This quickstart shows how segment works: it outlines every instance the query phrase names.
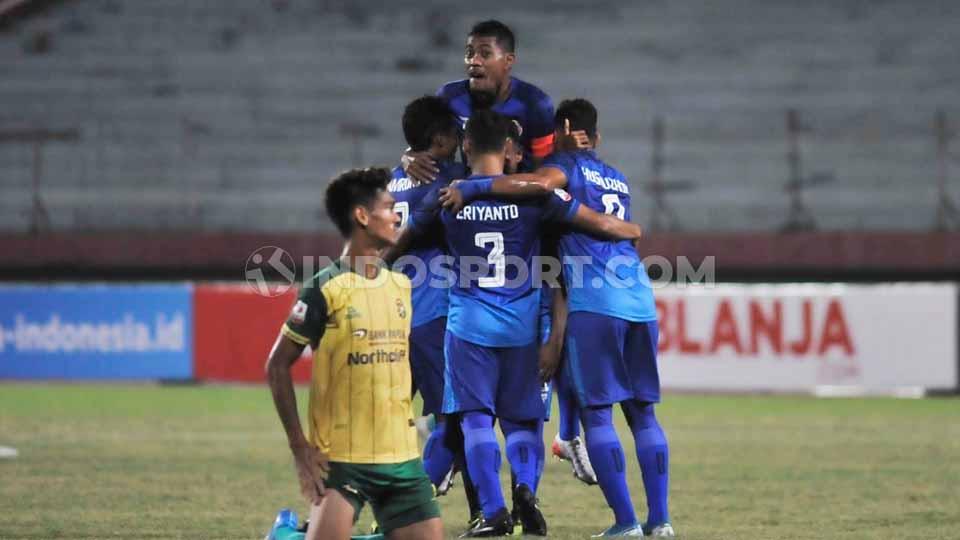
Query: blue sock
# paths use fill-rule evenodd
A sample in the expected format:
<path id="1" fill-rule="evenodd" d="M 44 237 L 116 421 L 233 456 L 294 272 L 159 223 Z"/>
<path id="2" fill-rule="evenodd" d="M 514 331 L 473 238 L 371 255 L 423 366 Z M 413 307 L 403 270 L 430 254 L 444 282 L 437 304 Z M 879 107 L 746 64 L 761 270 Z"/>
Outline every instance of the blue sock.
<path id="1" fill-rule="evenodd" d="M 446 420 L 439 420 L 426 442 L 423 453 L 423 464 L 426 472 L 431 481 L 435 486 L 439 486 L 450 469 L 453 463 L 454 455 L 452 451 L 445 446 L 446 432 Z"/>
<path id="2" fill-rule="evenodd" d="M 586 447 L 600 486 L 608 504 L 614 512 L 617 525 L 631 525 L 637 522 L 626 481 L 624 452 L 613 425 L 611 406 L 583 409 L 582 413 L 585 423 Z"/>
<path id="3" fill-rule="evenodd" d="M 531 487 L 536 493 L 543 474 L 543 472 L 545 461 L 545 446 L 543 438 L 544 426 L 544 420 L 539 420 L 537 426 L 537 447 L 536 451 L 537 463 L 536 479 L 535 481 L 536 485 Z"/>
<path id="4" fill-rule="evenodd" d="M 539 461 L 537 455 L 539 446 L 537 442 L 537 427 L 536 422 L 515 422 L 501 418 L 500 425 L 506 440 L 506 446 L 507 458 L 513 473 L 516 477 L 516 485 L 524 484 L 534 492 L 538 482 L 537 474 Z"/>
<path id="5" fill-rule="evenodd" d="M 558 405 L 558 429 L 559 435 L 562 440 L 569 441 L 580 435 L 580 411 L 577 405 L 576 399 L 567 384 L 563 381 L 561 376 L 554 377 L 554 388 L 556 393 Z"/>
<path id="6" fill-rule="evenodd" d="M 654 404 L 636 401 L 629 401 L 621 404 L 634 437 L 638 462 L 640 466 L 647 500 L 648 512 L 647 525 L 654 526 L 669 522 L 668 500 L 669 480 L 669 457 L 668 444 L 664 433 L 655 415 Z"/>
<path id="7" fill-rule="evenodd" d="M 499 478 L 499 471 L 501 458 L 500 449 L 493 428 L 494 417 L 486 412 L 473 411 L 463 414 L 462 427 L 464 436 L 466 461 L 472 481 L 476 486 L 480 500 L 481 507 L 485 518 L 491 518 L 501 509 L 506 508 Z"/>

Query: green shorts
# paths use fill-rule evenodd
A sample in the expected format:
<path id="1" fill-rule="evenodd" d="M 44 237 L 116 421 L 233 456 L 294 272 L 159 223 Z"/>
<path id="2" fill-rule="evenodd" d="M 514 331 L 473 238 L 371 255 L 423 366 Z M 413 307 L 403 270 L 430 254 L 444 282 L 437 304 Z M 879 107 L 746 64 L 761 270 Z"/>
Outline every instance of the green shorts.
<path id="1" fill-rule="evenodd" d="M 356 521 L 364 504 L 369 502 L 381 531 L 385 534 L 400 528 L 440 516 L 439 509 L 435 499 L 433 487 L 425 472 L 421 459 L 417 458 L 409 461 L 393 464 L 360 464 L 337 462 L 331 462 L 329 475 L 325 485 L 335 489 L 347 499 L 354 508 L 354 521 Z"/>

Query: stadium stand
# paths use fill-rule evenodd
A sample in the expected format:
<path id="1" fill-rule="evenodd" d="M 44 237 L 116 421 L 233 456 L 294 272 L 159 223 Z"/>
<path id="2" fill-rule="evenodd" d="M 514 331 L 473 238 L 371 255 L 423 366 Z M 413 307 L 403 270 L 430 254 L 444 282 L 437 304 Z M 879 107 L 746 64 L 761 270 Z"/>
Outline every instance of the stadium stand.
<path id="1" fill-rule="evenodd" d="M 949 38 L 960 22 L 960 3 L 852 0 L 827 3 L 781 0 L 762 3 L 741 0 L 705 5 L 700 2 L 560 2 L 548 13 L 506 0 L 491 0 L 482 12 L 474 6 L 423 7 L 419 2 L 204 0 L 76 0 L 7 24 L 0 34 L 0 132 L 25 129 L 78 130 L 78 140 L 39 143 L 6 139 L 0 145 L 0 231 L 17 232 L 31 229 L 34 205 L 31 186 L 36 176 L 52 230 L 111 230 L 308 231 L 333 229 L 317 208 L 327 178 L 357 161 L 394 164 L 401 149 L 399 114 L 405 102 L 462 75 L 461 38 L 472 21 L 496 15 L 514 26 L 519 36 L 519 74 L 559 99 L 584 94 L 600 106 L 603 154 L 627 173 L 637 194 L 650 179 L 651 124 L 657 115 L 666 123 L 664 178 L 690 181 L 696 188 L 667 196 L 686 231 L 773 231 L 782 225 L 789 202 L 784 186 L 788 179 L 786 110 L 796 108 L 806 129 L 800 137 L 804 173 L 832 181 L 803 194 L 820 228 L 836 230 L 927 230 L 935 219 L 937 170 L 933 117 L 941 107 L 954 125 L 960 123 L 960 51 Z M 634 214 L 642 220 L 650 200 L 636 202 Z M 41 152 L 41 170 L 35 173 L 35 151 Z M 344 128 L 361 134 L 343 137 Z"/>

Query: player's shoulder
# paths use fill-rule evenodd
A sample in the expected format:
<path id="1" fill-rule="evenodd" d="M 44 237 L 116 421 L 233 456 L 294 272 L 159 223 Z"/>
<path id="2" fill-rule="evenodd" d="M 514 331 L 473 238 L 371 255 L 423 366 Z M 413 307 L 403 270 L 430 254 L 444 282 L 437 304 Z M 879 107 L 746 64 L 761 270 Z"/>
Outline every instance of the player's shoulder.
<path id="1" fill-rule="evenodd" d="M 513 77 L 513 94 L 519 99 L 530 102 L 539 102 L 549 98 L 549 95 L 540 88 L 534 84 L 515 77 Z"/>
<path id="2" fill-rule="evenodd" d="M 561 152 L 553 152 L 544 159 L 541 166 L 550 166 L 555 167 L 569 171 L 577 164 L 577 153 L 560 151 Z"/>
<path id="3" fill-rule="evenodd" d="M 464 179 L 469 175 L 465 165 L 459 162 L 453 161 L 448 162 L 441 162 L 438 166 L 440 169 L 440 178 L 444 181 L 448 183 L 454 180 L 460 179 Z"/>
<path id="4" fill-rule="evenodd" d="M 342 280 L 342 276 L 344 276 L 350 271 L 339 258 L 319 270 L 307 283 L 305 287 L 309 288 L 315 291 L 319 292 L 326 288 L 336 285 L 337 282 Z"/>
<path id="5" fill-rule="evenodd" d="M 450 81 L 442 85 L 437 92 L 437 96 L 441 97 L 449 101 L 453 100 L 459 97 L 464 96 L 469 94 L 469 79 L 462 79 L 460 80 Z"/>
<path id="6" fill-rule="evenodd" d="M 409 277 L 400 271 L 385 267 L 383 271 L 387 272 L 387 276 L 391 282 L 401 289 L 408 290 L 412 289 L 412 282 Z"/>
<path id="7" fill-rule="evenodd" d="M 597 156 L 595 152 L 589 151 L 590 152 L 585 152 L 586 158 L 592 160 L 598 167 L 602 168 L 604 172 L 604 176 L 621 179 L 621 180 L 626 178 L 624 174 L 619 169 Z"/>
<path id="8" fill-rule="evenodd" d="M 416 187 L 413 181 L 408 176 L 401 166 L 397 166 L 392 171 L 392 178 L 387 185 L 387 191 L 398 195 L 415 187 Z"/>

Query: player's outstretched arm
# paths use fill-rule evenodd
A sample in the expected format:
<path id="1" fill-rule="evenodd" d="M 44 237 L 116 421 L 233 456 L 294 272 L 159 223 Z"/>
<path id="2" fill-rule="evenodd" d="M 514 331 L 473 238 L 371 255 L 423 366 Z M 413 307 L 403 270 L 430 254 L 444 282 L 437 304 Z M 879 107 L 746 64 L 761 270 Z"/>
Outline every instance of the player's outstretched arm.
<path id="1" fill-rule="evenodd" d="M 291 372 L 291 367 L 301 356 L 304 347 L 281 333 L 267 361 L 266 368 L 267 378 L 276 409 L 287 436 L 294 460 L 301 491 L 305 498 L 313 504 L 319 504 L 324 494 L 323 478 L 330 469 L 325 456 L 305 438 L 299 417 Z"/>
<path id="2" fill-rule="evenodd" d="M 636 240 L 642 236 L 642 228 L 638 225 L 618 218 L 612 215 L 599 213 L 584 205 L 579 205 L 571 223 L 578 228 L 592 234 L 605 238 L 615 240 Z"/>
<path id="3" fill-rule="evenodd" d="M 483 196 L 491 196 L 497 198 L 532 198 L 541 197 L 548 194 L 555 189 L 564 188 L 567 184 L 567 177 L 561 169 L 547 166 L 539 169 L 533 173 L 528 173 L 508 175 L 488 180 L 466 181 L 455 181 L 448 187 L 440 190 L 440 204 L 449 211 L 455 213 L 477 198 Z"/>

